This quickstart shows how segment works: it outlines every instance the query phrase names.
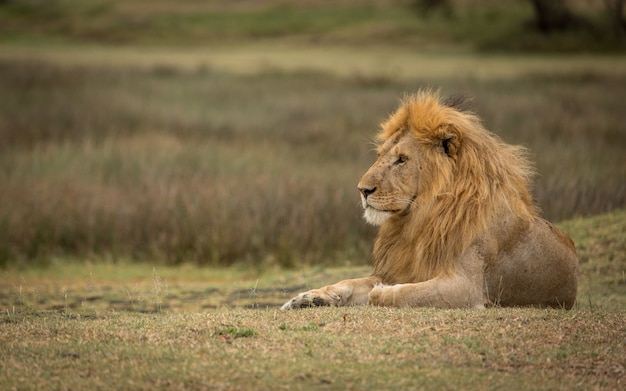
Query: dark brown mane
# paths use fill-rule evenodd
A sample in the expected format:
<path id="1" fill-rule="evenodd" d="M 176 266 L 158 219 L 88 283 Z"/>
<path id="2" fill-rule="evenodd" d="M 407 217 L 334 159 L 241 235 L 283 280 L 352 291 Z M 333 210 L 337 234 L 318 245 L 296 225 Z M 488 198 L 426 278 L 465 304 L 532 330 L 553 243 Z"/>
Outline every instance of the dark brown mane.
<path id="1" fill-rule="evenodd" d="M 472 99 L 472 98 L 466 95 L 462 94 L 453 94 L 442 101 L 442 104 L 446 106 L 457 110 L 461 112 L 469 111 L 470 108 L 469 105 Z"/>

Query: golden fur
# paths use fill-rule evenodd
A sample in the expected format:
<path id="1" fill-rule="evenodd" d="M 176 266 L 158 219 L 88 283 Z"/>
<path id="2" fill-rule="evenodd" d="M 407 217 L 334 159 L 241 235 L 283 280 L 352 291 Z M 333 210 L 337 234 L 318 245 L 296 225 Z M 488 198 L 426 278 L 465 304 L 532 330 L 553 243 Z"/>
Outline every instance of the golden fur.
<path id="1" fill-rule="evenodd" d="M 383 225 L 377 239 L 373 255 L 375 274 L 381 276 L 386 283 L 427 280 L 439 275 L 453 272 L 454 262 L 475 239 L 482 234 L 497 216 L 500 206 L 507 206 L 516 215 L 529 221 L 537 214 L 528 190 L 534 172 L 526 157 L 525 148 L 508 145 L 484 129 L 477 117 L 440 104 L 438 96 L 427 91 L 423 91 L 404 100 L 402 107 L 383 124 L 377 138 L 381 144 L 407 126 L 423 148 L 424 170 L 420 179 L 425 189 L 414 202 L 418 204 L 408 221 L 411 238 L 421 238 L 407 252 L 391 250 L 390 245 L 398 234 L 398 229 L 407 230 L 405 226 Z M 441 141 L 448 138 L 456 138 L 453 142 L 456 149 L 463 145 L 462 151 L 452 150 L 453 163 L 448 159 L 441 159 L 439 152 Z M 414 262 L 416 258 L 423 261 Z"/>
<path id="2" fill-rule="evenodd" d="M 439 95 L 430 91 L 421 91 L 403 100 L 399 109 L 384 122 L 378 135 L 378 159 L 360 180 L 359 187 L 366 220 L 381 227 L 372 254 L 374 270 L 372 276 L 350 280 L 302 293 L 283 305 L 283 310 L 314 305 L 353 305 L 370 303 L 376 305 L 455 307 L 481 307 L 486 304 L 552 306 L 572 307 L 576 297 L 578 261 L 572 240 L 539 216 L 529 190 L 534 171 L 527 159 L 525 148 L 508 145 L 486 130 L 475 115 L 459 109 L 460 100 L 441 101 Z"/>

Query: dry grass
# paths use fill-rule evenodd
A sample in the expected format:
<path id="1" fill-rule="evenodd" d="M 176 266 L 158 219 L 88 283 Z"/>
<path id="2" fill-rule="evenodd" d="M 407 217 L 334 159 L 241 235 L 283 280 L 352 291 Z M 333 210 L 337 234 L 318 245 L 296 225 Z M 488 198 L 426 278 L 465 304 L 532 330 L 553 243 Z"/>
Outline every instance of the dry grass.
<path id="1" fill-rule="evenodd" d="M 280 73 L 274 72 L 243 76 L 202 69 L 193 72 L 158 66 L 146 69 L 51 65 L 39 62 L 5 60 L 1 63 L 0 148 L 0 262 L 7 264 L 47 260 L 51 255 L 149 259 L 168 263 L 292 265 L 296 263 L 367 263 L 374 231 L 362 222 L 355 183 L 374 158 L 370 141 L 379 123 L 395 106 L 402 95 L 425 85 L 442 86 L 447 93 L 462 91 L 474 94 L 476 108 L 488 126 L 509 142 L 529 145 L 539 168 L 536 195 L 547 217 L 555 220 L 604 212 L 626 205 L 626 178 L 624 113 L 619 102 L 626 100 L 623 75 L 592 70 L 585 73 L 539 73 L 507 79 L 479 80 L 462 76 L 413 81 L 368 77 L 345 77 L 313 72 Z"/>
<path id="2" fill-rule="evenodd" d="M 294 6 L 282 0 L 223 2 L 124 1 L 16 0 L 0 5 L 0 85 L 0 261 L 0 265 L 47 263 L 53 256 L 148 260 L 169 263 L 274 265 L 367 263 L 374 231 L 362 222 L 354 184 L 373 159 L 370 137 L 401 96 L 424 86 L 442 87 L 445 93 L 465 92 L 475 97 L 477 111 L 506 141 L 529 145 L 539 167 L 536 196 L 547 217 L 557 220 L 609 211 L 626 206 L 625 120 L 622 105 L 626 83 L 624 57 L 578 56 L 574 57 L 482 55 L 463 50 L 516 26 L 530 13 L 527 4 L 456 2 L 456 23 L 438 17 L 419 20 L 407 11 L 408 2 L 307 1 Z M 455 50 L 437 52 L 442 45 Z"/>
<path id="3" fill-rule="evenodd" d="M 292 265 L 306 263 L 367 263 L 374 231 L 362 222 L 355 183 L 374 158 L 370 141 L 380 121 L 394 108 L 402 95 L 425 85 L 441 86 L 446 93 L 462 91 L 475 95 L 475 107 L 488 126 L 509 142 L 529 145 L 539 168 L 536 195 L 547 217 L 555 220 L 604 212 L 626 206 L 625 122 L 622 107 L 626 82 L 622 74 L 606 73 L 589 58 L 587 72 L 558 71 L 547 65 L 545 71 L 503 79 L 476 79 L 452 73 L 427 80 L 365 76 L 342 77 L 318 72 L 264 72 L 248 75 L 237 75 L 200 68 L 193 71 L 155 65 L 147 68 L 52 65 L 44 62 L 5 59 L 0 63 L 3 88 L 0 92 L 0 262 L 6 264 L 46 262 L 52 255 L 147 259 L 171 263 Z M 520 59 L 520 70 L 528 65 Z"/>
<path id="4" fill-rule="evenodd" d="M 5 388 L 34 389 L 218 389 L 222 390 L 267 389 L 427 389 L 431 390 L 464 388 L 483 389 L 527 389 L 529 377 L 535 389 L 621 389 L 625 375 L 623 351 L 626 337 L 622 313 L 504 309 L 488 311 L 450 311 L 368 308 L 322 309 L 285 313 L 274 310 L 229 310 L 202 314 L 156 315 L 114 315 L 93 320 L 71 320 L 58 316 L 1 325 L 1 379 Z"/>
<path id="5" fill-rule="evenodd" d="M 31 313 L 57 311 L 71 317 L 94 317 L 113 311 L 150 313 L 162 310 L 169 313 L 202 311 L 223 308 L 275 308 L 298 292 L 349 278 L 364 276 L 371 272 L 370 266 L 355 266 L 329 269 L 319 266 L 298 265 L 297 270 L 286 270 L 259 265 L 255 267 L 206 268 L 187 264 L 175 266 L 98 259 L 94 261 L 54 258 L 48 267 L 8 267 L 0 277 L 0 315 L 21 317 Z M 576 243 L 580 261 L 580 279 L 577 309 L 583 311 L 623 311 L 626 307 L 626 242 L 626 210 L 589 218 L 581 218 L 565 221 L 558 226 L 570 233 Z"/>
<path id="6" fill-rule="evenodd" d="M 585 390 L 589 389 L 622 390 L 626 376 L 625 343 L 626 269 L 626 211 L 564 222 L 560 227 L 572 233 L 581 257 L 579 303 L 572 311 L 512 308 L 493 308 L 482 311 L 468 310 L 401 309 L 367 307 L 315 308 L 280 313 L 277 307 L 295 291 L 365 274 L 368 268 L 318 269 L 303 268 L 299 273 L 275 269 L 171 267 L 132 263 L 79 263 L 61 259 L 50 268 L 10 269 L 2 273 L 0 289 L 0 381 L 5 389 L 219 389 L 223 390 L 268 389 L 459 389 L 527 389 L 530 378 L 534 389 Z"/>
<path id="7" fill-rule="evenodd" d="M 229 74 L 248 76 L 263 73 L 321 73 L 373 83 L 400 81 L 408 82 L 426 78 L 438 81 L 448 79 L 509 80 L 537 74 L 546 77 L 575 77 L 592 78 L 596 75 L 623 77 L 626 73 L 626 59 L 623 55 L 603 56 L 586 54 L 568 55 L 554 55 L 528 54 L 523 56 L 499 53 L 484 54 L 465 50 L 443 50 L 436 48 L 417 50 L 411 48 L 374 44 L 365 46 L 344 44 L 320 45 L 306 45 L 290 42 L 274 41 L 244 42 L 235 44 L 216 44 L 200 47 L 179 47 L 123 46 L 103 47 L 99 45 L 2 45 L 0 57 L 8 60 L 39 61 L 67 67 L 128 68 L 176 73 L 206 72 L 211 70 Z"/>

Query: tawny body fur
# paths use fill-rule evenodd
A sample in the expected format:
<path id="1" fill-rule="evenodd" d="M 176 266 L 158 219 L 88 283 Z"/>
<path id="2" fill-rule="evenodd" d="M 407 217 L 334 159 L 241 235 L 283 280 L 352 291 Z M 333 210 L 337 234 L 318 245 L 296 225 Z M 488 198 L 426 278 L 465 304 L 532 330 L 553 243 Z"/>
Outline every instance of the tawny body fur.
<path id="1" fill-rule="evenodd" d="M 372 256 L 374 269 L 372 276 L 344 281 L 300 294 L 282 306 L 282 310 L 321 305 L 429 306 L 442 308 L 481 307 L 487 305 L 556 307 L 571 308 L 577 299 L 578 263 L 573 240 L 539 216 L 530 192 L 533 170 L 526 157 L 525 149 L 507 144 L 485 129 L 475 115 L 460 110 L 460 100 L 440 101 L 439 96 L 429 91 L 421 91 L 405 100 L 397 111 L 384 122 L 378 135 L 378 158 L 358 183 L 366 221 L 380 226 Z"/>

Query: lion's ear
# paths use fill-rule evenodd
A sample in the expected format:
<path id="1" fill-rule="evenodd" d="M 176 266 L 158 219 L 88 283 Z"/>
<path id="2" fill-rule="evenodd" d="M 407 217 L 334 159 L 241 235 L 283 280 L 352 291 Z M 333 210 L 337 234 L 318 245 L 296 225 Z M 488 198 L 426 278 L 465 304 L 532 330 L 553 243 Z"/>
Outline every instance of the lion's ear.
<path id="1" fill-rule="evenodd" d="M 441 143 L 441 145 L 445 153 L 452 159 L 456 160 L 459 151 L 462 143 L 462 136 L 460 131 L 452 124 L 443 124 L 438 128 L 437 135 Z"/>

